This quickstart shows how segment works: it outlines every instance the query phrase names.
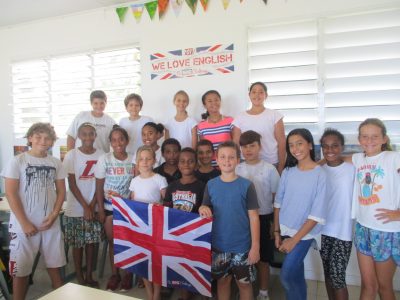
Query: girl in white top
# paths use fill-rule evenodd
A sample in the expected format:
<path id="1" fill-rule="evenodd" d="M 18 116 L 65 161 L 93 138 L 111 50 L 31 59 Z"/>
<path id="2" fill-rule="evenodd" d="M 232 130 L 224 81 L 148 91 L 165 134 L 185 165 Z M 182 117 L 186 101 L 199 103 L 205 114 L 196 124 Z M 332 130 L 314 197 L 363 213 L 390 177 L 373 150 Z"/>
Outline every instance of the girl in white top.
<path id="1" fill-rule="evenodd" d="M 132 180 L 129 188 L 131 192 L 130 198 L 133 200 L 150 203 L 160 204 L 162 199 L 164 198 L 167 185 L 166 179 L 162 176 L 153 172 L 153 168 L 155 161 L 155 153 L 152 148 L 152 147 L 144 145 L 138 149 L 136 157 L 136 166 L 140 174 Z M 160 299 L 161 286 L 157 284 L 154 284 L 148 280 L 143 278 L 146 290 L 147 299 Z"/>
<path id="2" fill-rule="evenodd" d="M 127 152 L 134 155 L 139 147 L 143 144 L 141 136 L 141 131 L 144 125 L 148 122 L 154 121 L 150 117 L 146 116 L 142 116 L 139 114 L 143 106 L 143 101 L 140 95 L 133 93 L 126 96 L 124 100 L 125 107 L 128 113 L 129 113 L 129 117 L 122 118 L 118 124 L 127 131 L 129 136 L 129 143 L 127 147 Z"/>
<path id="3" fill-rule="evenodd" d="M 286 154 L 285 145 L 286 141 L 282 114 L 276 111 L 269 109 L 264 106 L 264 103 L 268 96 L 266 85 L 262 82 L 255 82 L 250 86 L 249 95 L 252 105 L 250 109 L 240 114 L 234 119 L 233 124 L 234 125 L 232 133 L 233 141 L 239 145 L 239 141 L 241 133 L 250 130 L 252 130 L 258 133 L 262 136 L 261 143 L 262 149 L 260 154 L 262 159 L 278 167 L 279 174 L 281 173 L 285 164 Z"/>
<path id="4" fill-rule="evenodd" d="M 380 299 L 395 299 L 393 287 L 393 280 L 396 267 L 400 265 L 400 153 L 392 151 L 390 145 L 385 126 L 379 119 L 371 118 L 362 122 L 359 127 L 359 142 L 364 152 L 352 155 L 352 161 L 356 169 L 355 183 L 353 194 L 353 216 L 356 220 L 354 243 L 357 250 L 357 255 L 362 281 L 360 299 L 374 299 L 379 292 Z"/>
<path id="5" fill-rule="evenodd" d="M 196 148 L 197 140 L 197 122 L 192 118 L 188 116 L 186 109 L 189 104 L 189 96 L 185 91 L 181 90 L 175 94 L 173 102 L 176 107 L 176 113 L 175 117 L 169 120 L 165 125 L 165 139 L 172 138 L 177 139 L 183 148 L 187 147 Z"/>
<path id="6" fill-rule="evenodd" d="M 69 190 L 67 196 L 65 214 L 66 218 L 65 231 L 65 242 L 71 247 L 73 247 L 73 255 L 76 274 L 78 283 L 87 285 L 93 287 L 98 287 L 98 282 L 93 280 L 92 275 L 93 264 L 94 246 L 101 241 L 102 226 L 95 217 L 96 198 L 95 195 L 95 181 L 94 170 L 99 157 L 105 153 L 101 150 L 98 150 L 93 147 L 96 136 L 96 129 L 94 125 L 90 123 L 83 123 L 78 130 L 78 138 L 81 140 L 82 146 L 71 150 L 67 153 L 63 162 L 68 175 Z M 82 266 L 83 249 L 85 249 L 86 257 L 86 273 L 84 277 Z"/>
<path id="7" fill-rule="evenodd" d="M 114 266 L 113 231 L 113 215 L 112 198 L 115 196 L 127 199 L 129 198 L 129 185 L 133 175 L 133 169 L 132 156 L 125 151 L 129 141 L 129 137 L 125 129 L 117 125 L 115 125 L 110 134 L 109 138 L 113 152 L 108 153 L 100 157 L 95 170 L 96 184 L 96 195 L 100 222 L 104 223 L 105 232 L 109 243 L 109 252 L 112 274 L 107 284 L 107 290 L 116 290 L 121 282 L 121 290 L 128 290 L 132 284 L 132 273 L 126 273 L 122 281 L 118 269 Z"/>
<path id="8" fill-rule="evenodd" d="M 161 148 L 158 144 L 158 140 L 164 135 L 164 127 L 163 125 L 159 123 L 157 124 L 153 122 L 148 122 L 143 126 L 142 131 L 142 140 L 144 145 L 150 146 L 155 153 L 155 162 L 153 166 L 153 168 L 155 168 L 159 166 L 165 161 L 162 155 Z M 136 152 L 133 162 L 136 163 L 137 159 L 136 158 L 137 153 Z"/>

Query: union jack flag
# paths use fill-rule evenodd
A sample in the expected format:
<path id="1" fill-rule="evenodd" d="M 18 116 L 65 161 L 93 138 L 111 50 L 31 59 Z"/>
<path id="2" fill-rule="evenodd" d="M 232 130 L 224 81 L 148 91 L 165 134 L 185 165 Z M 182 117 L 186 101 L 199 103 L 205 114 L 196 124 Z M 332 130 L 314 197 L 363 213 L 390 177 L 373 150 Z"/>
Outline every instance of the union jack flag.
<path id="1" fill-rule="evenodd" d="M 198 214 L 190 213 L 157 205 L 143 203 L 131 200 L 127 200 L 115 197 L 113 203 L 114 262 L 116 266 L 128 270 L 153 282 L 167 287 L 182 288 L 211 297 L 211 231 L 212 223 L 210 219 L 201 218 Z"/>

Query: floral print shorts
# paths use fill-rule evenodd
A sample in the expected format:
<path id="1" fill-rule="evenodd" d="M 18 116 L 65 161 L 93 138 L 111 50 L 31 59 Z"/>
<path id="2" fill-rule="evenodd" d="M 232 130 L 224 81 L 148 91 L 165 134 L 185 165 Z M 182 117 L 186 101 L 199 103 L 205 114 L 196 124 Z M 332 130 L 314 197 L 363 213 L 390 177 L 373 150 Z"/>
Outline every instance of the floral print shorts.
<path id="1" fill-rule="evenodd" d="M 374 261 L 378 262 L 382 262 L 388 260 L 391 256 L 395 262 L 399 267 L 400 263 L 400 232 L 385 232 L 368 228 L 358 223 L 356 223 L 354 239 L 354 243 L 357 250 L 361 253 L 365 255 L 373 257 Z"/>

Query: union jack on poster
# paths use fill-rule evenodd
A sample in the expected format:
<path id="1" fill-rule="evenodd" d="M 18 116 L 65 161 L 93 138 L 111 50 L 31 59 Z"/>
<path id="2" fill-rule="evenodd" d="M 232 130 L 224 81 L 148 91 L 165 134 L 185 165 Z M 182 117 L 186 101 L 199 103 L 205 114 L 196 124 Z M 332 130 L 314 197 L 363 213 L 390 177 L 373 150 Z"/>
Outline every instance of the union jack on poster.
<path id="1" fill-rule="evenodd" d="M 190 213 L 158 205 L 155 205 L 114 197 L 113 205 L 114 262 L 116 266 L 128 270 L 153 282 L 167 287 L 182 288 L 210 297 L 211 293 L 211 231 L 212 223 L 210 219 L 201 218 L 198 214 Z"/>

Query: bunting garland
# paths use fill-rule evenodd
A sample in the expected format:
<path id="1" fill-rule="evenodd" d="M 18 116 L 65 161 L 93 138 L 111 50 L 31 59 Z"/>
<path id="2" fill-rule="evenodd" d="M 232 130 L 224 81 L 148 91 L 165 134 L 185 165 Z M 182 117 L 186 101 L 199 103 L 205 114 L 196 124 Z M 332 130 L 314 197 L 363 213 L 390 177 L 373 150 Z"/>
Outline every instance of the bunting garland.
<path id="1" fill-rule="evenodd" d="M 185 0 L 187 4 L 190 8 L 192 11 L 194 15 L 196 10 L 198 0 Z"/>
<path id="2" fill-rule="evenodd" d="M 159 1 L 155 0 L 144 4 L 149 15 L 151 20 L 153 20 L 155 14 L 157 9 L 158 3 L 158 2 Z"/>
<path id="3" fill-rule="evenodd" d="M 135 5 L 131 5 L 132 13 L 137 23 L 139 23 L 141 19 L 144 8 L 144 4 L 133 4 Z"/>
<path id="4" fill-rule="evenodd" d="M 162 19 L 166 12 L 168 8 L 168 4 L 170 3 L 176 17 L 178 17 L 182 8 L 184 1 L 188 6 L 194 15 L 197 7 L 198 0 L 142 0 L 143 3 L 130 5 L 133 15 L 137 23 L 140 23 L 144 8 L 146 8 L 147 11 L 151 20 L 153 20 L 155 15 L 158 7 L 159 19 Z M 115 8 L 116 13 L 119 19 L 120 23 L 124 22 L 129 6 L 124 6 Z M 210 0 L 199 0 L 202 6 L 204 11 L 208 11 L 207 10 Z M 227 10 L 231 0 L 221 0 L 223 5 L 224 10 Z M 269 0 L 262 0 L 267 6 Z M 239 0 L 241 4 L 245 0 Z"/>
<path id="5" fill-rule="evenodd" d="M 116 12 L 119 18 L 120 22 L 120 23 L 124 23 L 123 22 L 125 18 L 125 16 L 128 10 L 128 7 L 118 7 L 120 8 L 116 8 Z"/>

